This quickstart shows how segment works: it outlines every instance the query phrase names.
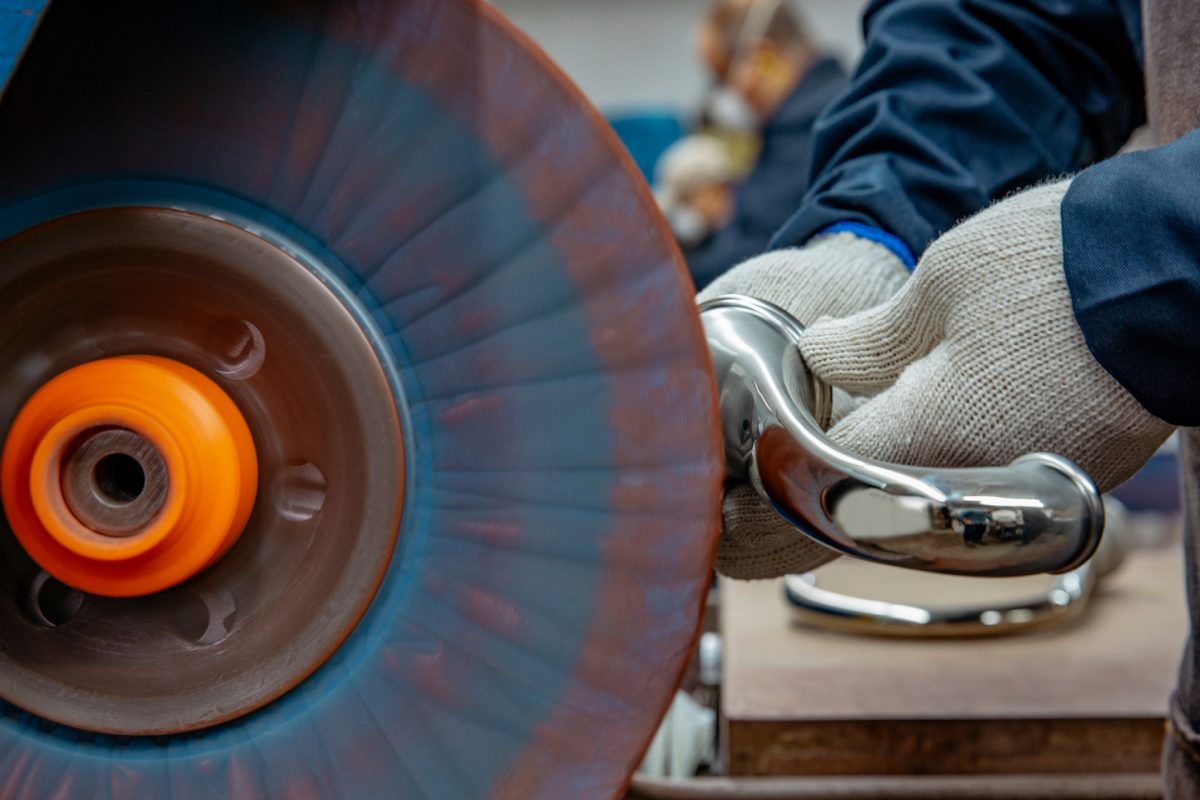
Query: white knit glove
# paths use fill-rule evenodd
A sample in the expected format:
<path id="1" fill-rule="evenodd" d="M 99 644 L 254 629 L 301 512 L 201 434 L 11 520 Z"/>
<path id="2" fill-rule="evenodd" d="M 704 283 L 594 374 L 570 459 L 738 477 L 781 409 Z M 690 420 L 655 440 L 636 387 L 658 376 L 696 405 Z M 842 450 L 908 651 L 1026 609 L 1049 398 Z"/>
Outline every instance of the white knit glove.
<path id="1" fill-rule="evenodd" d="M 853 453 L 886 461 L 923 466 L 1003 465 L 1029 451 L 1050 451 L 1070 458 L 1090 474 L 1102 492 L 1114 487 L 1138 470 L 1173 430 L 1171 426 L 1147 412 L 1093 357 L 1074 318 L 1063 269 L 1060 205 L 1070 181 L 1038 186 L 994 205 L 944 234 L 927 250 L 911 280 L 888 302 L 845 319 L 821 321 L 807 329 L 800 348 L 810 369 L 824 381 L 858 394 L 887 389 L 831 427 L 830 438 Z"/>
<path id="2" fill-rule="evenodd" d="M 843 316 L 879 304 L 896 293 L 909 275 L 903 264 L 889 249 L 847 232 L 822 236 L 802 248 L 774 251 L 742 263 L 710 284 L 698 297 L 700 301 L 725 294 L 743 294 L 781 306 L 805 325 L 824 315 Z M 728 488 L 723 505 L 724 529 L 718 548 L 717 570 L 725 576 L 742 579 L 765 578 L 808 571 L 835 558 L 838 554 L 803 535 L 768 506 L 749 484 L 741 484 Z M 841 402 L 835 402 L 835 409 L 846 406 L 844 394 Z"/>

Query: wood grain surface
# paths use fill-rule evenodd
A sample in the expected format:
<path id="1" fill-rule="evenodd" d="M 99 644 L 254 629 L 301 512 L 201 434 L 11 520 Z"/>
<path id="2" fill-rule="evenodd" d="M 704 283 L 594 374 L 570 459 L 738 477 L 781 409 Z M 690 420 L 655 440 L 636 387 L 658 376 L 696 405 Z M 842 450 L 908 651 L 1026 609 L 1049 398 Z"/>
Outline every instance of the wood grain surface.
<path id="1" fill-rule="evenodd" d="M 1156 771 L 1169 692 L 1186 631 L 1181 557 L 1175 548 L 1136 552 L 1119 572 L 1106 581 L 1083 616 L 1065 626 L 1011 637 L 977 640 L 884 640 L 805 628 L 791 619 L 781 581 L 742 583 L 726 581 L 721 586 L 721 625 L 726 647 L 722 696 L 722 747 L 729 775 L 848 775 L 1130 772 Z M 884 599 L 956 603 L 1022 596 L 1045 589 L 1050 579 L 1041 577 L 1005 581 L 955 578 L 904 572 L 843 560 L 821 571 L 822 586 Z"/>
<path id="2" fill-rule="evenodd" d="M 1039 776 L 937 776 L 722 778 L 708 777 L 685 780 L 654 779 L 641 776 L 634 777 L 626 800 L 1162 800 L 1161 778 L 1155 773 L 1088 774 Z"/>

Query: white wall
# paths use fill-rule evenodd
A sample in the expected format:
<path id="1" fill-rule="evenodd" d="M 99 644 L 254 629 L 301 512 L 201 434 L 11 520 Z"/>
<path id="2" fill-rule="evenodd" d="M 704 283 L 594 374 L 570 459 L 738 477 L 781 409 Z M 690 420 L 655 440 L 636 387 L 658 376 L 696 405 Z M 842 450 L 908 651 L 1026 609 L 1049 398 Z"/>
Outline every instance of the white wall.
<path id="1" fill-rule="evenodd" d="M 691 107 L 703 91 L 704 79 L 692 47 L 692 32 L 709 5 L 709 0 L 493 0 L 493 4 L 538 42 L 602 109 L 613 109 L 646 104 Z M 857 20 L 867 0 L 790 0 L 805 19 L 814 37 L 850 66 L 862 48 Z"/>

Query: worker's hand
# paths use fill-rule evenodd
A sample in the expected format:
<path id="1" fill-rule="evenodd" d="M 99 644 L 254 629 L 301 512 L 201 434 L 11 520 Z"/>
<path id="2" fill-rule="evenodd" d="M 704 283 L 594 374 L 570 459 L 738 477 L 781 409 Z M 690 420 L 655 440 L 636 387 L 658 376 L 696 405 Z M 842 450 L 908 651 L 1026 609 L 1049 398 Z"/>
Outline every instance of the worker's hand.
<path id="1" fill-rule="evenodd" d="M 889 302 L 847 318 L 817 322 L 804 333 L 801 349 L 809 368 L 824 381 L 856 393 L 885 390 L 831 427 L 830 437 L 851 452 L 885 461 L 924 466 L 1005 465 L 1024 452 L 1050 451 L 1070 458 L 1090 474 L 1102 492 L 1118 485 L 1139 469 L 1169 435 L 1173 427 L 1147 412 L 1093 357 L 1074 318 L 1063 269 L 1060 205 L 1069 180 L 1034 188 L 999 203 L 958 225 L 932 244 L 911 279 Z"/>
<path id="2" fill-rule="evenodd" d="M 845 232 L 819 237 L 803 248 L 775 251 L 744 262 L 713 282 L 699 295 L 699 301 L 725 294 L 742 294 L 770 302 L 788 311 L 804 325 L 825 315 L 842 316 L 876 305 L 891 297 L 903 285 L 909 274 L 902 262 L 886 247 Z M 727 490 L 723 507 L 724 527 L 718 550 L 717 570 L 725 576 L 742 579 L 765 578 L 808 571 L 835 558 L 838 553 L 811 540 L 773 511 L 750 486 L 742 483 Z M 845 394 L 835 396 L 835 413 L 852 405 Z"/>
<path id="3" fill-rule="evenodd" d="M 699 294 L 698 302 L 729 293 L 744 295 L 775 304 L 787 311 L 804 326 L 823 316 L 842 317 L 879 304 L 896 293 L 910 274 L 900 259 L 884 246 L 849 233 L 837 233 L 818 237 L 804 247 L 773 251 L 746 261 L 720 276 Z"/>

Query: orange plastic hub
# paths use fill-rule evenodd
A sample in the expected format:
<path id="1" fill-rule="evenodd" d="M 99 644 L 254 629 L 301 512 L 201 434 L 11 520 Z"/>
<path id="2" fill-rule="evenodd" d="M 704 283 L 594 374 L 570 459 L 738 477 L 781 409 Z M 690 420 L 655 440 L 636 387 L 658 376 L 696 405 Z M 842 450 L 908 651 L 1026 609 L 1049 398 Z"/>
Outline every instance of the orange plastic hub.
<path id="1" fill-rule="evenodd" d="M 21 410 L 8 433 L 0 466 L 3 505 L 11 528 L 24 549 L 46 571 L 68 585 L 93 594 L 124 597 L 151 594 L 181 583 L 214 563 L 233 545 L 248 521 L 256 497 L 258 474 L 256 450 L 249 428 L 234 402 L 210 378 L 179 362 L 153 356 L 125 356 L 88 363 L 62 373 L 39 389 Z"/>

